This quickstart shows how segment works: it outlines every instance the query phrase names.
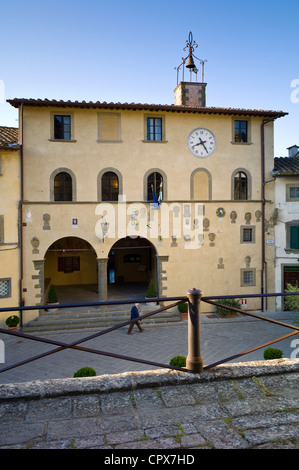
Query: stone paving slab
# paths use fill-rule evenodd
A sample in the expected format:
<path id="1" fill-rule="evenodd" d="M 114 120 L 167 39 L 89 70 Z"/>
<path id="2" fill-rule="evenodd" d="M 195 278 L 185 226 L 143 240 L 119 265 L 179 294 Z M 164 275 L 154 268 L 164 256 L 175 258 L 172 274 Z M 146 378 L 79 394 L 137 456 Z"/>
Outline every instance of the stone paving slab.
<path id="1" fill-rule="evenodd" d="M 132 372 L 88 378 L 44 380 L 22 383 L 0 385 L 0 449 L 101 449 L 106 457 L 122 450 L 127 452 L 163 449 L 166 454 L 171 451 L 187 453 L 211 449 L 299 449 L 299 359 L 280 359 L 271 361 L 261 361 L 221 365 L 200 374 L 185 373 L 169 370 Z"/>

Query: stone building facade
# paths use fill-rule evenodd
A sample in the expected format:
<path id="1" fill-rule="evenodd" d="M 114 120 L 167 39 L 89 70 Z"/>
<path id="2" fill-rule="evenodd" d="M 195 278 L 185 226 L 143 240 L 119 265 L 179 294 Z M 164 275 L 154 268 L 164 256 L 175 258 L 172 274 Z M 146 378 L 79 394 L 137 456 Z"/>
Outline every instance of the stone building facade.
<path id="1" fill-rule="evenodd" d="M 135 283 L 147 284 L 153 278 L 159 296 L 182 296 L 192 287 L 200 288 L 204 295 L 246 295 L 273 291 L 275 286 L 274 271 L 274 227 L 265 227 L 265 221 L 274 216 L 274 182 L 269 182 L 273 165 L 273 143 L 274 121 L 286 114 L 279 111 L 205 107 L 182 101 L 184 93 L 175 94 L 175 104 L 169 105 L 18 99 L 7 100 L 19 110 L 20 122 L 23 196 L 22 201 L 22 275 L 20 296 L 25 298 L 26 305 L 44 304 L 49 285 L 94 285 L 100 300 L 106 300 L 112 284 L 130 286 Z M 261 299 L 249 299 L 247 308 L 261 308 Z M 36 317 L 36 311 L 27 311 L 24 322 Z M 205 94 L 203 84 L 192 84 L 192 95 L 196 86 Z M 180 88 L 188 90 L 188 83 L 182 83 Z M 268 307 L 273 309 L 273 302 L 269 300 Z"/>
<path id="2" fill-rule="evenodd" d="M 18 129 L 10 127 L 1 126 L 0 129 L 0 308 L 19 306 L 19 298 L 20 287 L 19 283 L 21 266 L 20 259 L 21 228 L 20 225 L 20 205 L 21 193 L 20 176 L 21 172 L 20 163 L 20 149 L 18 141 Z M 9 313 L 0 313 L 0 322 L 9 316 Z"/>

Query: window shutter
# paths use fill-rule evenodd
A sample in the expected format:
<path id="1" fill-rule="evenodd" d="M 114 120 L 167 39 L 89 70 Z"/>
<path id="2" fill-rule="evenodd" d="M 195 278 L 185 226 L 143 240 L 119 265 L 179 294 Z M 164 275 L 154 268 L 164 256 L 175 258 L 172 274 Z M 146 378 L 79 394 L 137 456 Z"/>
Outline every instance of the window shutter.
<path id="1" fill-rule="evenodd" d="M 290 248 L 293 249 L 299 249 L 299 226 L 291 226 L 290 229 Z"/>

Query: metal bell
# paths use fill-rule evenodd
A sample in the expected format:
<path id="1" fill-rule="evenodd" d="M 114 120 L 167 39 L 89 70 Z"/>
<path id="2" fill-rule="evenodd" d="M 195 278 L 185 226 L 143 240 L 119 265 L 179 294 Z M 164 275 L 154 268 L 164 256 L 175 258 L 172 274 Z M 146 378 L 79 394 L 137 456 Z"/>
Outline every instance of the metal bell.
<path id="1" fill-rule="evenodd" d="M 193 69 L 195 69 L 195 65 L 192 54 L 190 51 L 188 58 L 188 61 L 186 65 L 186 68 Z"/>

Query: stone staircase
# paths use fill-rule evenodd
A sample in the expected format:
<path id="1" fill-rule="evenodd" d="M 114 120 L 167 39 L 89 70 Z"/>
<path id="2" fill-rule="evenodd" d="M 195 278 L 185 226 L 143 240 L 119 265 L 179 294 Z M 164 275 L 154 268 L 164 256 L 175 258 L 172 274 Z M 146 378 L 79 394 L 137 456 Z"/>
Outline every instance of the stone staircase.
<path id="1" fill-rule="evenodd" d="M 50 311 L 41 310 L 38 317 L 23 326 L 22 333 L 34 333 L 38 335 L 45 333 L 67 332 L 92 331 L 104 329 L 130 320 L 130 315 L 131 305 L 117 305 L 97 308 L 83 307 L 85 308 L 59 309 L 57 311 L 49 310 Z M 162 325 L 181 321 L 181 317 L 176 307 L 156 314 L 144 319 L 143 322 L 144 326 Z M 140 316 L 160 308 L 160 305 L 149 306 L 145 304 L 139 304 L 139 312 Z M 129 328 L 126 324 L 125 328 Z"/>

